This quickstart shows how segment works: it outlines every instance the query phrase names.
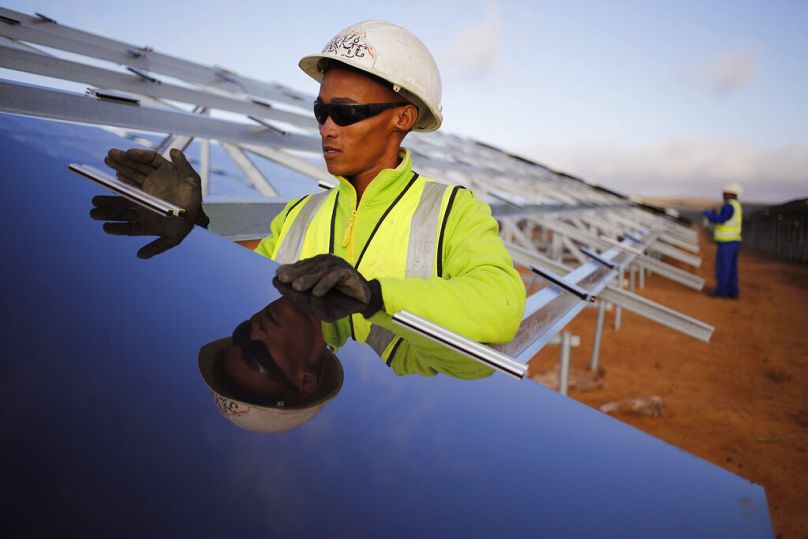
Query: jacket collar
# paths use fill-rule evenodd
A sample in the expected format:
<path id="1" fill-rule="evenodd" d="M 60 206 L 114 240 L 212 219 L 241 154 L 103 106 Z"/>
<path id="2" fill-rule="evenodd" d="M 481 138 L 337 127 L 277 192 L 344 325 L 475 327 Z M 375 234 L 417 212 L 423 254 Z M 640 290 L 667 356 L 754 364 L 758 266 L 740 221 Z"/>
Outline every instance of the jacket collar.
<path id="1" fill-rule="evenodd" d="M 384 169 L 378 173 L 365 190 L 361 203 L 364 208 L 381 204 L 388 204 L 397 196 L 412 177 L 412 162 L 410 151 L 406 148 L 400 148 L 399 155 L 401 161 L 397 167 Z M 340 204 L 346 203 L 352 205 L 352 209 L 356 208 L 356 192 L 352 184 L 342 176 L 336 176 L 339 182 Z"/>

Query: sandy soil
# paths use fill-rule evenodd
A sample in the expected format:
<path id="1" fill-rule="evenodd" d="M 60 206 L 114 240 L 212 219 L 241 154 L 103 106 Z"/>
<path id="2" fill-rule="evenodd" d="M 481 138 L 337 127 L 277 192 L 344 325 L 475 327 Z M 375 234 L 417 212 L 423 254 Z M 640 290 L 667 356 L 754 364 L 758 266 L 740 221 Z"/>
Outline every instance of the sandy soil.
<path id="1" fill-rule="evenodd" d="M 743 477 L 762 485 L 766 490 L 775 533 L 783 538 L 808 537 L 808 266 L 781 262 L 742 250 L 739 272 L 741 296 L 739 300 L 715 299 L 657 276 L 646 279 L 646 288 L 640 294 L 711 324 L 716 328 L 710 343 L 704 343 L 624 311 L 620 331 L 613 330 L 613 312 L 607 314 L 600 363 L 604 387 L 584 392 L 571 391 L 570 396 L 594 408 L 619 399 L 660 396 L 663 408 L 660 417 L 650 417 L 619 413 L 615 415 L 634 426 Z M 587 309 L 566 328 L 581 337 L 581 346 L 572 350 L 572 368 L 583 371 L 588 369 L 597 309 Z M 541 351 L 530 363 L 529 376 L 535 377 L 558 367 L 558 346 Z M 702 268 L 681 267 L 707 278 L 707 287 L 713 287 L 714 245 L 702 234 Z"/>

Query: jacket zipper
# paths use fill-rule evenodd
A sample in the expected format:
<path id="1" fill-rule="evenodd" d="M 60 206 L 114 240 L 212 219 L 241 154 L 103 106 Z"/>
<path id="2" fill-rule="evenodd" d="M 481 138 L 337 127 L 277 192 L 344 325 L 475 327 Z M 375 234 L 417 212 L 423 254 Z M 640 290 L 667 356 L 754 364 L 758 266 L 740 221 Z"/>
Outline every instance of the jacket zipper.
<path id="1" fill-rule="evenodd" d="M 352 261 L 354 258 L 354 228 L 355 222 L 358 216 L 359 211 L 357 207 L 353 212 L 346 226 L 341 244 L 343 248 L 348 247 L 349 253 L 349 257 Z"/>
<path id="2" fill-rule="evenodd" d="M 354 251 L 354 234 L 355 224 L 359 214 L 359 208 L 361 204 L 361 199 L 358 199 L 358 193 L 354 192 L 357 198 L 356 206 L 346 226 L 343 236 L 341 244 L 343 248 L 348 247 L 349 258 L 352 262 L 355 256 Z M 353 315 L 348 315 L 351 337 L 354 341 L 356 340 L 353 319 Z"/>

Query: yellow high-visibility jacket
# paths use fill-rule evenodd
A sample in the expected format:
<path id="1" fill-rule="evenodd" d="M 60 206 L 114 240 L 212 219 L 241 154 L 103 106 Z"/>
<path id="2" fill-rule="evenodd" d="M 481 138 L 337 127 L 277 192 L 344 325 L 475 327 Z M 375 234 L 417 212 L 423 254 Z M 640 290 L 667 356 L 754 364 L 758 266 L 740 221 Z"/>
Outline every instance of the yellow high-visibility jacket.
<path id="1" fill-rule="evenodd" d="M 391 322 L 391 315 L 401 310 L 409 311 L 474 340 L 487 343 L 508 343 L 516 333 L 524 310 L 525 288 L 498 234 L 498 226 L 487 204 L 468 190 L 439 183 L 413 173 L 409 152 L 402 149 L 400 165 L 394 169 L 385 169 L 370 183 L 357 206 L 355 188 L 344 178 L 338 176 L 339 186 L 329 191 L 291 201 L 271 224 L 271 233 L 256 247 L 256 252 L 284 264 L 328 252 L 346 259 L 367 279 L 379 279 L 385 308 L 366 320 L 359 314 L 323 326 L 327 343 L 341 347 L 349 336 L 367 343 L 399 374 L 433 375 L 439 372 L 462 378 L 476 378 L 489 375 L 492 370 L 429 341 L 416 338 Z"/>
<path id="2" fill-rule="evenodd" d="M 714 241 L 721 242 L 741 241 L 742 217 L 742 207 L 738 200 L 734 199 L 729 199 L 726 203 L 732 206 L 732 214 L 730 218 L 723 222 L 715 224 L 714 231 Z"/>

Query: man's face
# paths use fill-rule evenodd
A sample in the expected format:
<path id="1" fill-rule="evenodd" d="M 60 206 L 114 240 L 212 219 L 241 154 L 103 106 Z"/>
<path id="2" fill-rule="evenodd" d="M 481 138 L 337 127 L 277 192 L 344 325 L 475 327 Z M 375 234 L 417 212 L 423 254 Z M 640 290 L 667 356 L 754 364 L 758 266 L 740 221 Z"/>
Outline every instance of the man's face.
<path id="1" fill-rule="evenodd" d="M 325 346 L 320 322 L 300 312 L 286 298 L 282 297 L 250 317 L 250 340 L 260 342 L 264 344 L 275 362 L 294 388 L 285 387 L 273 379 L 252 369 L 242 357 L 242 350 L 237 346 L 230 346 L 225 355 L 225 373 L 234 385 L 247 393 L 273 397 L 282 400 L 294 400 L 314 394 L 318 389 L 323 366 L 323 353 Z"/>
<path id="2" fill-rule="evenodd" d="M 392 148 L 397 153 L 402 131 L 397 122 L 397 113 L 401 109 L 396 108 L 386 110 L 377 115 L 347 126 L 337 126 L 330 117 L 319 127 L 323 148 L 323 154 L 330 174 L 350 177 L 373 172 L 381 161 L 383 156 L 388 155 Z M 381 84 L 358 73 L 331 67 L 326 73 L 320 85 L 319 99 L 325 104 L 340 103 L 366 104 L 373 103 L 393 103 L 402 101 L 401 96 Z"/>

